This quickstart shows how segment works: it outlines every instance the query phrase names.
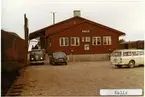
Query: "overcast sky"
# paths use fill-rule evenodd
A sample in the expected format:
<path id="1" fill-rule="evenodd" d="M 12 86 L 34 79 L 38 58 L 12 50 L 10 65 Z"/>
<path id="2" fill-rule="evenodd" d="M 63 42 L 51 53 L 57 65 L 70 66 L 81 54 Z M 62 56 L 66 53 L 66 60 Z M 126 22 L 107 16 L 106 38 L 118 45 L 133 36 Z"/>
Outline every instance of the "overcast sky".
<path id="1" fill-rule="evenodd" d="M 127 34 L 124 38 L 126 40 L 142 40 L 144 39 L 145 27 L 145 4 L 144 0 L 2 0 L 2 21 L 1 28 L 5 30 L 15 32 L 24 39 L 24 21 L 23 17 L 24 13 L 26 13 L 29 20 L 29 28 L 30 32 L 40 29 L 47 26 L 52 25 L 52 13 L 50 12 L 56 12 L 56 23 L 61 21 L 72 17 L 73 15 L 73 11 L 76 10 L 81 10 L 81 17 L 82 17 L 107 26 L 121 31 Z"/>

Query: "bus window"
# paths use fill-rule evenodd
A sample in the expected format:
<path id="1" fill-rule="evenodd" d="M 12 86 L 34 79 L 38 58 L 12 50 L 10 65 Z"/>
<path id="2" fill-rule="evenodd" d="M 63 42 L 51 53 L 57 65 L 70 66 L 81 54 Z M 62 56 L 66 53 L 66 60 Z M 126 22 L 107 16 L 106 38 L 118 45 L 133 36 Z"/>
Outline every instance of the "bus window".
<path id="1" fill-rule="evenodd" d="M 139 51 L 140 56 L 141 55 L 144 55 L 144 51 Z"/>
<path id="2" fill-rule="evenodd" d="M 132 54 L 133 56 L 137 56 L 138 54 L 138 52 L 137 51 L 133 51 Z"/>
<path id="3" fill-rule="evenodd" d="M 123 52 L 123 56 L 131 56 L 131 52 Z"/>
<path id="4" fill-rule="evenodd" d="M 110 55 L 116 57 L 118 56 L 121 56 L 121 52 L 114 52 Z"/>

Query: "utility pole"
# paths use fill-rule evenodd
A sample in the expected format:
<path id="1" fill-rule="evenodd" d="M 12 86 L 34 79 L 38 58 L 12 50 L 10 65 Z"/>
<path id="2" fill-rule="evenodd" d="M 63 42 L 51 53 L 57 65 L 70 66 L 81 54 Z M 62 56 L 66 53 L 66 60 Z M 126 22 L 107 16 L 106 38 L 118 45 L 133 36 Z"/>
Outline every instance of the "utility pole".
<path id="1" fill-rule="evenodd" d="M 55 13 L 57 12 L 51 12 L 53 15 L 53 24 L 55 24 Z"/>
<path id="2" fill-rule="evenodd" d="M 25 13 L 24 15 L 24 28 L 25 42 L 25 58 L 24 62 L 27 67 L 28 63 L 27 61 L 28 59 L 28 42 L 29 38 L 28 40 L 29 32 L 28 24 L 28 20 Z"/>

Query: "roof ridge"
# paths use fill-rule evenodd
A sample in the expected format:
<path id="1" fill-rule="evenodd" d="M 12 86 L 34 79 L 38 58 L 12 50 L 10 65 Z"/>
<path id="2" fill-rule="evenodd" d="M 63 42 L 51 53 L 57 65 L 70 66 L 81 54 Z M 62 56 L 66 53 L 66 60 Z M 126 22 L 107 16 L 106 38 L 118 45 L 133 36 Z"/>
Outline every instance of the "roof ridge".
<path id="1" fill-rule="evenodd" d="M 30 36 L 32 36 L 32 34 L 39 33 L 40 31 L 44 31 L 44 30 L 58 25 L 65 22 L 72 20 L 76 18 L 77 18 L 82 20 L 84 20 L 79 23 L 75 24 L 76 25 L 75 26 L 81 24 L 83 22 L 84 23 L 85 22 L 93 24 L 96 26 L 109 30 L 112 30 L 112 32 L 116 32 L 120 34 L 121 35 L 125 35 L 125 33 L 118 30 L 112 28 L 99 23 L 97 23 L 95 22 L 82 17 L 76 16 L 73 17 L 68 19 L 67 19 L 57 23 L 43 28 L 35 31 L 31 33 L 30 32 Z M 75 25 L 72 25 L 71 26 L 58 30 L 57 30 L 54 32 L 52 33 L 57 33 L 57 32 L 68 28 L 74 26 Z M 30 38 L 30 37 L 29 36 L 29 38 Z"/>
<path id="2" fill-rule="evenodd" d="M 55 26 L 62 23 L 70 20 L 76 18 L 81 18 L 79 16 L 76 16 L 69 18 L 59 22 L 45 27 L 41 29 L 31 32 L 32 33 L 34 33 L 42 30 L 47 28 Z M 83 19 L 82 17 L 81 19 Z"/>
<path id="3" fill-rule="evenodd" d="M 52 33 L 48 35 L 52 35 L 53 35 L 59 32 L 70 28 L 73 27 L 77 26 L 86 22 L 87 21 L 82 21 L 82 22 L 72 25 L 63 29 L 59 30 L 58 29 L 55 33 L 54 31 L 53 34 Z"/>

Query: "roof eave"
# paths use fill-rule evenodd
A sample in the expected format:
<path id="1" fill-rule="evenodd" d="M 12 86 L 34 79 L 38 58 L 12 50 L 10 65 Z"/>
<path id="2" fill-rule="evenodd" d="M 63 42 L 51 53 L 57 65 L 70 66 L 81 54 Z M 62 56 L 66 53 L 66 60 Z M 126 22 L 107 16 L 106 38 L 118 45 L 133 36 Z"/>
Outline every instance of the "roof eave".
<path id="1" fill-rule="evenodd" d="M 40 30 L 35 32 L 30 33 L 29 36 L 29 40 L 39 37 L 46 35 L 45 34 L 45 29 L 41 30 L 43 29 Z"/>

